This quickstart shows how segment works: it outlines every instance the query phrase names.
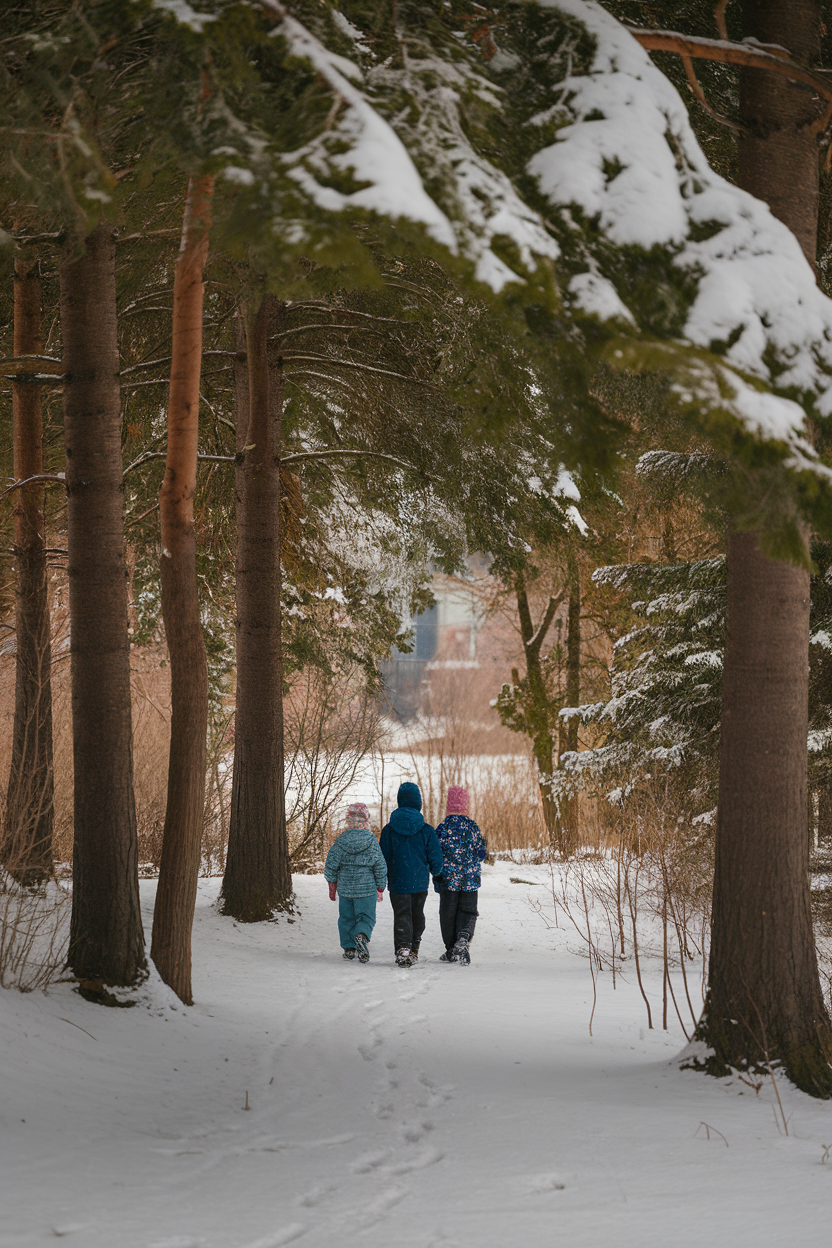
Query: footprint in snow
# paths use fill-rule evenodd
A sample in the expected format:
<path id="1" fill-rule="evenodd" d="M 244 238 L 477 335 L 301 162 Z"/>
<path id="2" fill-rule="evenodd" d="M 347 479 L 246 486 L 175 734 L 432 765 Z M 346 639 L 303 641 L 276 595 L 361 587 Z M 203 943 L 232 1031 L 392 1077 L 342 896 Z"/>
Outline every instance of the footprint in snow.
<path id="1" fill-rule="evenodd" d="M 307 1192 L 298 1197 L 297 1203 L 303 1207 L 314 1208 L 331 1193 L 337 1190 L 337 1184 L 323 1184 L 312 1188 Z"/>
<path id="2" fill-rule="evenodd" d="M 371 1043 L 362 1043 L 357 1046 L 358 1052 L 365 1061 L 373 1061 L 375 1056 L 373 1049 L 379 1046 L 381 1042 L 380 1038 L 375 1035 L 371 1038 Z"/>
<path id="3" fill-rule="evenodd" d="M 434 1129 L 434 1124 L 429 1121 L 424 1121 L 420 1124 L 402 1127 L 402 1135 L 405 1141 L 409 1143 L 419 1143 L 423 1138 L 425 1133 Z"/>
<path id="4" fill-rule="evenodd" d="M 565 1184 L 557 1173 L 543 1173 L 541 1174 L 525 1176 L 520 1179 L 520 1186 L 528 1193 L 534 1195 L 564 1190 Z"/>
<path id="5" fill-rule="evenodd" d="M 437 1149 L 427 1149 L 411 1160 L 407 1162 L 390 1167 L 389 1172 L 394 1175 L 401 1175 L 425 1169 L 443 1160 L 445 1154 Z"/>
<path id="6" fill-rule="evenodd" d="M 367 1153 L 357 1158 L 351 1163 L 349 1168 L 353 1173 L 360 1174 L 364 1174 L 369 1173 L 383 1164 L 387 1159 L 389 1155 L 389 1151 L 385 1149 Z"/>
<path id="7" fill-rule="evenodd" d="M 374 1200 L 364 1208 L 355 1212 L 354 1216 L 350 1220 L 352 1225 L 357 1229 L 367 1229 L 382 1219 L 385 1214 L 408 1195 L 408 1189 L 401 1187 L 392 1187 L 383 1192 Z"/>

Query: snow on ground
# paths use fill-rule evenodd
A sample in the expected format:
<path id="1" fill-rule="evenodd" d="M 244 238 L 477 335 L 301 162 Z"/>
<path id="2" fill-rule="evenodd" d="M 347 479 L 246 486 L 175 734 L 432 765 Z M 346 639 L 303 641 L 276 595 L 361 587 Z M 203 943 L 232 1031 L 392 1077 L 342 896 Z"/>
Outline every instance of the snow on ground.
<path id="1" fill-rule="evenodd" d="M 587 1031 L 592 992 L 587 963 L 572 952 L 568 932 L 548 930 L 528 901 L 545 890 L 510 880 L 546 880 L 542 867 L 486 867 L 472 967 L 441 965 L 436 896 L 432 893 L 421 964 L 407 972 L 393 966 L 391 912 L 385 899 L 366 966 L 341 961 L 334 912 L 321 876 L 295 878 L 302 914 L 293 922 L 240 927 L 216 913 L 217 879 L 201 882 L 195 929 L 194 1008 L 177 1007 L 158 981 L 134 1009 L 108 1009 L 83 1002 L 66 983 L 43 993 L 0 992 L 3 1194 L 0 1247 L 52 1245 L 57 1237 L 81 1248 L 324 1248 L 377 1244 L 408 1248 L 662 1248 L 706 1243 L 754 1248 L 800 1241 L 804 1248 L 829 1244 L 832 1164 L 822 1164 L 825 1143 L 832 1143 L 832 1109 L 781 1084 L 790 1135 L 778 1133 L 770 1085 L 755 1093 L 735 1080 L 715 1081 L 673 1065 L 684 1040 L 679 1030 L 647 1032 L 643 1004 L 633 984 L 613 990 L 603 975 L 591 1040 Z M 155 883 L 141 883 L 148 927 Z M 660 969 L 646 977 L 655 1004 L 660 998 Z"/>

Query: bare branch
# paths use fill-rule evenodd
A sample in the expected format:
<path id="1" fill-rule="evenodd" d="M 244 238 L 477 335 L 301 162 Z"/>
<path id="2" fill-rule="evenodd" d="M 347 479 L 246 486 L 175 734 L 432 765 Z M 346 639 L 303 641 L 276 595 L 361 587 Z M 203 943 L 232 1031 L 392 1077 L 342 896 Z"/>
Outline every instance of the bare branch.
<path id="1" fill-rule="evenodd" d="M 39 375 L 62 375 L 63 371 L 62 361 L 53 357 L 42 355 L 23 355 L 17 356 L 0 358 L 0 375 L 11 379 L 20 376 L 33 376 L 29 366 L 35 366 L 39 371 Z"/>
<path id="2" fill-rule="evenodd" d="M 714 12 L 714 17 L 718 32 L 722 40 L 728 40 L 727 27 L 725 17 L 725 11 L 727 7 L 728 0 L 717 0 Z"/>
<path id="3" fill-rule="evenodd" d="M 539 651 L 548 632 L 557 610 L 566 597 L 566 590 L 562 590 L 557 596 L 550 597 L 544 617 L 537 631 L 525 645 L 527 651 Z"/>
<path id="4" fill-rule="evenodd" d="M 3 491 L 3 496 L 29 485 L 38 484 L 56 484 L 65 485 L 65 474 L 60 473 L 58 474 L 38 474 L 22 480 L 14 482 Z"/>
<path id="5" fill-rule="evenodd" d="M 337 367 L 346 367 L 392 377 L 421 385 L 433 385 L 432 381 L 409 375 L 405 375 L 398 372 L 361 363 L 337 359 L 328 356 L 305 354 L 287 354 L 282 355 L 283 361 L 305 361 L 331 365 Z"/>
<path id="6" fill-rule="evenodd" d="M 135 364 L 121 370 L 118 375 L 122 377 L 129 375 L 140 370 L 161 365 L 167 365 L 171 363 L 171 357 L 170 356 Z M 207 350 L 202 352 L 202 357 L 220 356 L 221 357 L 236 357 L 237 352 L 225 350 Z M 169 377 L 165 379 L 169 381 Z"/>
<path id="7" fill-rule="evenodd" d="M 688 80 L 698 101 L 708 114 L 721 124 L 737 133 L 746 133 L 746 128 L 739 124 L 734 122 L 718 113 L 708 102 L 696 77 L 692 62 L 689 56 L 682 53 L 681 57 Z"/>
<path id="8" fill-rule="evenodd" d="M 281 457 L 279 461 L 281 466 L 303 461 L 318 460 L 341 457 L 362 458 L 373 458 L 387 461 L 412 471 L 422 471 L 406 461 L 385 453 L 360 450 L 335 449 L 322 451 L 297 453 Z M 422 472 L 422 475 L 429 475 Z"/>
<path id="9" fill-rule="evenodd" d="M 123 478 L 134 469 L 151 460 L 160 459 L 166 459 L 167 453 L 164 451 L 149 451 L 144 453 L 140 456 L 123 471 Z M 205 454 L 197 454 L 197 461 L 217 463 L 228 463 L 233 464 L 237 462 L 236 456 L 225 456 Z"/>
<path id="10" fill-rule="evenodd" d="M 781 74 L 811 87 L 825 100 L 832 100 L 832 85 L 819 75 L 795 62 L 786 50 L 773 45 L 749 44 L 684 35 L 671 31 L 651 30 L 627 26 L 627 30 L 647 50 L 672 52 L 678 55 L 767 70 Z"/>

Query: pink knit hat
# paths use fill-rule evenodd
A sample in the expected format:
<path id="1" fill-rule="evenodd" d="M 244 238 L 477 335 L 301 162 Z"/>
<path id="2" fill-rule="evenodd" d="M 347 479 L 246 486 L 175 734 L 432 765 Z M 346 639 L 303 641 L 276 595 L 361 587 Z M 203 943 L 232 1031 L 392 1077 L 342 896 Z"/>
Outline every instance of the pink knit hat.
<path id="1" fill-rule="evenodd" d="M 350 830 L 371 830 L 370 816 L 369 811 L 366 805 L 362 803 L 353 803 L 347 808 L 345 823 L 345 829 Z"/>
<path id="2" fill-rule="evenodd" d="M 467 814 L 469 807 L 469 796 L 468 792 L 465 788 L 458 786 L 451 786 L 448 791 L 446 812 L 448 815 L 453 814 Z"/>

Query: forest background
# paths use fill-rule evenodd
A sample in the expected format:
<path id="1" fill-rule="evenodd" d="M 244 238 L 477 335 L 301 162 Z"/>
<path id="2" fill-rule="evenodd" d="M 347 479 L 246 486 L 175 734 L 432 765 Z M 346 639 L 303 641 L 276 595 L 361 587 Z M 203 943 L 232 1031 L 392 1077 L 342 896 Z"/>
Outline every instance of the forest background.
<path id="1" fill-rule="evenodd" d="M 374 758 L 381 818 L 389 795 L 381 772 L 395 747 L 423 782 L 434 820 L 447 782 L 467 781 L 492 851 L 536 853 L 577 870 L 584 906 L 573 914 L 594 967 L 639 957 L 639 914 L 660 925 L 665 970 L 710 952 L 710 1006 L 692 1021 L 709 1067 L 779 1061 L 800 1086 L 827 1096 L 832 1051 L 809 911 L 809 851 L 819 873 L 832 829 L 828 449 L 830 191 L 827 29 L 822 5 L 622 4 L 515 5 L 458 16 L 438 5 L 129 5 L 108 1 L 14 9 L 3 70 L 10 113 L 5 129 L 3 355 L 9 507 L 3 512 L 3 763 L 9 775 L 3 828 L 6 982 L 33 983 L 62 963 L 61 881 L 73 876 L 68 965 L 84 995 L 105 1002 L 145 973 L 137 897 L 139 868 L 160 873 L 151 955 L 164 979 L 190 1001 L 190 922 L 198 872 L 223 873 L 223 912 L 251 922 L 292 911 L 291 870 L 315 869 L 336 826 L 338 805 Z M 413 644 L 406 621 L 430 604 L 433 577 L 469 596 L 493 641 L 493 681 L 441 651 L 405 725 L 386 715 L 383 663 Z M 630 72 L 643 86 L 641 147 L 629 161 L 620 130 L 591 146 L 604 194 L 630 196 L 629 217 L 566 192 L 542 160 L 560 138 L 608 119 L 573 83 L 610 83 Z M 736 194 L 671 237 L 632 234 L 634 212 L 672 217 L 669 184 L 688 201 L 733 183 L 767 201 L 793 237 Z M 716 271 L 745 286 L 719 333 L 690 330 L 699 294 Z M 678 111 L 649 72 L 599 66 L 607 43 L 648 50 L 687 105 Z M 670 165 L 626 191 L 652 133 L 647 98 L 665 118 Z M 726 605 L 749 622 L 735 667 L 724 668 Z M 736 260 L 753 247 L 775 259 L 773 295 Z M 759 734 L 739 744 L 725 731 L 727 711 Z M 724 231 L 747 229 L 732 251 L 706 250 Z M 587 892 L 609 921 L 606 944 L 591 921 Z M 796 947 L 801 990 L 785 1002 Z M 826 920 L 824 890 L 814 890 L 821 941 Z"/>

